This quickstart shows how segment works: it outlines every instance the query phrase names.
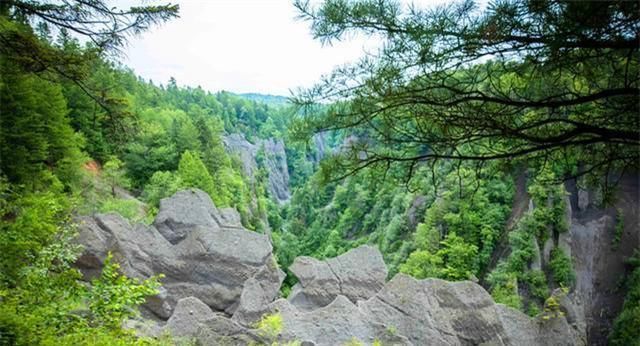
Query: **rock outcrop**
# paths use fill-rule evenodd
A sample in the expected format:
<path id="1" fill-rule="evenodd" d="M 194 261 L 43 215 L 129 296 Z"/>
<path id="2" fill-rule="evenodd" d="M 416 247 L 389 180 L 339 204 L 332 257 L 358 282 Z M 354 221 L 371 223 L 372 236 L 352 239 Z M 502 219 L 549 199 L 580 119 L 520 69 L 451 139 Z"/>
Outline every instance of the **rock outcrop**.
<path id="1" fill-rule="evenodd" d="M 480 286 L 472 282 L 449 282 L 438 279 L 417 280 L 399 273 L 371 298 L 354 303 L 340 294 L 327 306 L 308 311 L 302 311 L 285 299 L 279 299 L 268 305 L 266 312 L 281 315 L 282 329 L 277 337 L 280 342 L 298 341 L 303 345 L 325 346 L 342 345 L 349 343 L 371 345 L 376 341 L 385 345 L 584 345 L 584 338 L 563 314 L 534 319 L 518 311 L 500 304 L 495 304 L 488 293 Z M 172 316 L 163 327 L 147 328 L 147 335 L 160 335 L 162 331 L 168 331 L 174 336 L 195 339 L 202 345 L 248 345 L 257 343 L 270 344 L 275 341 L 259 330 L 253 329 L 254 324 L 243 324 L 213 311 L 205 304 L 192 296 L 179 301 Z"/>
<path id="2" fill-rule="evenodd" d="M 126 325 L 145 335 L 158 336 L 167 331 L 177 338 L 195 339 L 202 345 L 228 345 L 270 344 L 274 341 L 300 341 L 302 345 L 340 345 L 355 341 L 370 345 L 377 341 L 389 345 L 584 345 L 582 313 L 570 300 L 561 300 L 560 305 L 566 313 L 547 318 L 533 319 L 516 310 L 494 303 L 490 295 L 479 285 L 470 281 L 452 282 L 436 279 L 419 280 L 400 274 L 385 284 L 387 269 L 378 250 L 370 246 L 361 246 L 335 258 L 320 261 L 307 257 L 298 257 L 290 268 L 300 281 L 288 299 L 277 299 L 284 275 L 274 260 L 270 243 L 266 236 L 243 229 L 232 212 L 217 209 L 206 194 L 198 190 L 187 190 L 162 201 L 160 211 L 153 226 L 131 225 L 118 215 L 110 214 L 88 217 L 81 220 L 79 241 L 86 248 L 76 264 L 88 278 L 97 275 L 108 252 L 112 252 L 126 275 L 142 278 L 164 273 L 162 293 L 149 300 L 145 307 L 154 313 L 155 320 L 129 321 Z M 273 336 L 256 329 L 256 322 L 265 314 L 280 314 L 282 325 L 279 335 Z"/>
<path id="3" fill-rule="evenodd" d="M 640 247 L 640 180 L 636 173 L 620 177 L 617 187 L 613 205 L 604 208 L 600 204 L 602 193 L 598 191 L 580 189 L 574 181 L 567 184 L 567 190 L 572 194 L 566 208 L 572 211 L 569 226 L 568 239 L 563 240 L 559 245 L 563 245 L 565 252 L 569 249 L 576 275 L 575 288 L 571 295 L 573 299 L 581 304 L 586 325 L 589 344 L 605 344 L 614 319 L 621 312 L 625 291 L 619 288 L 619 281 L 626 273 L 625 260 L 633 255 Z"/>
<path id="4" fill-rule="evenodd" d="M 250 330 L 222 315 L 214 313 L 208 306 L 198 299 L 194 297 L 187 297 L 178 301 L 174 313 L 162 329 L 162 332 L 169 332 L 173 337 L 177 338 L 196 339 L 200 345 L 247 345 L 252 343 L 256 343 L 260 340 L 259 336 L 254 333 Z"/>
<path id="5" fill-rule="evenodd" d="M 153 226 L 138 225 L 132 226 L 117 214 L 101 214 L 81 219 L 79 241 L 86 248 L 77 263 L 78 268 L 89 278 L 97 275 L 108 252 L 112 252 L 126 275 L 139 278 L 145 278 L 161 273 L 165 275 L 162 294 L 150 299 L 146 307 L 158 317 L 165 319 L 169 317 L 179 299 L 191 296 L 196 297 L 215 310 L 233 313 L 239 305 L 245 284 L 252 277 L 260 281 L 266 300 L 272 301 L 276 297 L 284 275 L 277 267 L 269 240 L 265 235 L 245 230 L 227 213 L 222 213 L 215 207 L 207 194 L 199 190 L 180 191 L 170 198 L 161 201 L 160 210 Z"/>
<path id="6" fill-rule="evenodd" d="M 551 236 L 543 243 L 535 243 L 533 260 L 530 264 L 530 269 L 541 269 L 549 274 L 552 249 L 559 248 L 567 256 L 571 258 L 576 280 L 565 300 L 571 302 L 564 310 L 572 327 L 586 332 L 587 344 L 602 345 L 607 344 L 607 338 L 615 318 L 620 313 L 626 291 L 619 288 L 620 279 L 626 275 L 625 261 L 640 247 L 640 180 L 637 172 L 615 177 L 617 183 L 611 205 L 602 204 L 603 192 L 594 187 L 586 188 L 575 179 L 564 182 L 567 195 L 564 199 L 565 208 L 564 223 L 568 226 L 566 232 L 549 232 Z M 507 230 L 512 229 L 526 214 L 534 211 L 536 207 L 527 192 L 527 180 L 526 171 L 522 170 L 515 178 L 515 193 L 511 214 L 507 223 Z M 503 237 L 492 256 L 489 268 L 495 268 L 498 262 L 509 255 L 508 237 Z M 557 288 L 550 279 L 550 289 Z M 519 291 L 527 295 L 527 289 Z"/>
<path id="7" fill-rule="evenodd" d="M 355 304 L 344 296 L 338 296 L 330 305 L 310 311 L 301 311 L 286 300 L 278 300 L 271 305 L 271 311 L 281 313 L 284 323 L 283 340 L 310 340 L 316 345 L 342 345 L 354 339 L 371 345 L 376 339 L 384 344 L 405 345 L 578 345 L 572 328 L 562 315 L 546 320 L 534 320 L 520 312 L 493 302 L 491 296 L 480 286 L 470 281 L 450 282 L 438 279 L 417 280 L 399 273 L 373 297 Z"/>
<path id="8" fill-rule="evenodd" d="M 289 299 L 292 304 L 303 310 L 309 310 L 328 305 L 340 294 L 355 303 L 359 300 L 365 300 L 376 294 L 383 287 L 387 274 L 387 269 L 381 254 L 377 249 L 370 246 L 361 246 L 337 257 L 322 261 L 309 257 L 297 257 L 289 269 L 300 281 L 293 287 Z"/>
<path id="9" fill-rule="evenodd" d="M 260 158 L 268 174 L 268 188 L 270 195 L 280 202 L 283 203 L 289 200 L 291 196 L 289 188 L 289 176 L 284 142 L 280 139 L 257 139 L 255 145 L 246 140 L 244 136 L 240 134 L 231 134 L 224 137 L 224 143 L 227 151 L 237 154 L 241 160 L 244 173 L 253 180 L 258 167 L 258 155 L 262 151 L 262 157 Z"/>

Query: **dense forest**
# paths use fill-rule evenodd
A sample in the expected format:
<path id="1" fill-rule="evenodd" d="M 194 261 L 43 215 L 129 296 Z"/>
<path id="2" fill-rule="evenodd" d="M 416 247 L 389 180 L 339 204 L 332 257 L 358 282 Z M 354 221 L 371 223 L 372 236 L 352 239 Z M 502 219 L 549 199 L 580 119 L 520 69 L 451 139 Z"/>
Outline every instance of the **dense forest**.
<path id="1" fill-rule="evenodd" d="M 553 304 L 553 290 L 571 291 L 577 281 L 571 257 L 557 242 L 567 230 L 567 180 L 597 192 L 602 207 L 613 204 L 622 175 L 637 174 L 640 157 L 640 121 L 638 108 L 640 8 L 636 2 L 495 1 L 482 14 L 469 0 L 427 11 L 402 11 L 395 2 L 327 0 L 316 6 L 296 1 L 302 19 L 310 21 L 313 37 L 328 43 L 356 31 L 379 37 L 386 43 L 376 59 L 367 58 L 350 68 L 341 68 L 314 87 L 287 98 L 268 95 L 208 91 L 198 87 L 180 87 L 174 78 L 161 85 L 138 77 L 135 72 L 117 62 L 117 52 L 130 32 L 140 32 L 177 16 L 178 6 L 148 6 L 115 11 L 101 1 L 7 1 L 0 3 L 0 333 L 0 345 L 85 345 L 174 344 L 170 334 L 158 339 L 139 337 L 120 326 L 162 285 L 162 274 L 142 281 L 121 275 L 115 260 L 106 262 L 101 276 L 87 285 L 73 265 L 81 250 L 74 240 L 77 215 L 117 212 L 133 223 L 151 223 L 162 200 L 185 188 L 205 190 L 217 207 L 235 207 L 245 228 L 270 236 L 279 266 L 286 271 L 298 255 L 329 259 L 366 243 L 377 246 L 389 268 L 389 278 L 401 272 L 419 279 L 471 280 L 480 283 L 496 301 L 537 317 Z M 257 152 L 257 169 L 248 175 L 241 156 L 229 149 L 225 140 L 236 133 L 254 145 L 269 139 L 284 142 L 291 197 L 284 202 L 272 195 L 265 156 L 272 155 L 264 146 Z M 618 282 L 626 294 L 625 305 L 608 334 L 610 345 L 633 345 L 640 339 L 640 252 L 628 259 L 628 274 Z M 535 255 L 553 239 L 549 262 L 541 266 Z M 286 297 L 297 279 L 288 272 L 280 294 Z M 516 218 L 514 209 L 525 194 L 531 201 Z M 624 220 L 619 216 L 615 232 L 622 232 Z"/>

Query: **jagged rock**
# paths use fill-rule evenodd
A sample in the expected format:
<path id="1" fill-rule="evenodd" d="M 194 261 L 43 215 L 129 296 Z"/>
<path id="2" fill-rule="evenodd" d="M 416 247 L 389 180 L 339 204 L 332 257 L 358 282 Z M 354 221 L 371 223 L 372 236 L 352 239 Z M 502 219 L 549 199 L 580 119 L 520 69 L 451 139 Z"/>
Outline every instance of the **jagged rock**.
<path id="1" fill-rule="evenodd" d="M 187 297 L 179 300 L 172 315 L 165 326 L 165 330 L 170 331 L 171 335 L 176 337 L 187 336 L 195 336 L 198 334 L 201 327 L 210 324 L 214 318 L 215 314 L 208 306 L 198 299 L 194 297 Z"/>
<path id="2" fill-rule="evenodd" d="M 219 210 L 222 222 L 231 227 L 234 227 L 243 228 L 240 214 L 239 213 L 236 209 L 232 208 L 221 208 Z"/>
<path id="3" fill-rule="evenodd" d="M 160 201 L 160 208 L 155 220 L 154 225 L 163 236 L 173 244 L 175 244 L 183 240 L 187 234 L 195 226 L 213 226 L 217 224 L 213 217 L 214 209 L 213 203 L 210 198 L 205 192 L 198 190 L 185 190 L 178 192 L 170 198 L 165 198 Z"/>
<path id="4" fill-rule="evenodd" d="M 564 195 L 565 212 L 564 219 L 564 223 L 567 227 L 567 231 L 559 233 L 558 242 L 558 247 L 569 257 L 571 257 L 571 242 L 573 230 L 571 226 L 572 222 L 572 208 L 570 200 L 568 195 Z"/>
<path id="5" fill-rule="evenodd" d="M 156 321 L 139 317 L 134 318 L 136 319 L 128 319 L 123 322 L 122 328 L 124 329 L 133 331 L 136 336 L 141 337 L 149 337 L 156 338 L 161 336 L 163 332 L 163 327 Z"/>
<path id="6" fill-rule="evenodd" d="M 587 334 L 586 330 L 587 328 L 586 317 L 583 306 L 577 297 L 573 292 L 568 294 L 558 287 L 550 294 L 558 303 L 561 310 L 567 322 L 571 326 L 570 330 L 573 335 L 572 339 L 581 340 L 582 343 L 587 344 L 586 338 Z"/>
<path id="7" fill-rule="evenodd" d="M 542 252 L 544 264 L 545 266 L 549 265 L 551 257 L 551 252 L 554 248 L 555 247 L 554 242 L 552 238 L 549 238 L 545 241 Z"/>
<path id="8" fill-rule="evenodd" d="M 589 196 L 589 192 L 586 190 L 579 188 L 578 189 L 577 193 L 578 207 L 580 211 L 585 211 L 588 207 L 590 203 Z"/>
<path id="9" fill-rule="evenodd" d="M 372 344 L 375 340 L 394 345 L 581 345 L 581 341 L 576 339 L 572 328 L 563 316 L 548 320 L 534 320 L 520 312 L 493 302 L 490 295 L 480 286 L 469 281 L 461 282 L 449 282 L 438 279 L 417 280 L 399 273 L 374 296 L 356 304 L 340 294 L 329 305 L 310 311 L 302 311 L 288 301 L 281 299 L 271 304 L 270 310 L 282 314 L 284 328 L 282 334 L 282 340 L 310 340 L 316 345 L 340 345 L 355 339 L 366 344 Z"/>
<path id="10" fill-rule="evenodd" d="M 531 213 L 535 208 L 534 202 L 532 198 L 529 198 L 528 208 L 528 212 Z"/>
<path id="11" fill-rule="evenodd" d="M 534 246 L 534 250 L 533 257 L 530 264 L 530 269 L 535 270 L 541 270 L 542 268 L 542 257 L 540 248 L 537 239 L 534 239 L 533 242 Z"/>
<path id="12" fill-rule="evenodd" d="M 258 340 L 251 331 L 241 326 L 227 318 L 213 312 L 206 304 L 194 297 L 188 297 L 179 300 L 173 314 L 164 327 L 163 331 L 168 333 L 179 340 L 182 339 L 194 340 L 201 345 L 219 345 L 223 344 L 234 345 L 247 345 L 252 341 Z"/>
<path id="13" fill-rule="evenodd" d="M 314 163 L 318 164 L 326 155 L 327 148 L 326 147 L 326 141 L 325 137 L 326 137 L 325 133 L 316 133 L 318 134 L 313 135 L 312 139 L 314 146 Z"/>
<path id="14" fill-rule="evenodd" d="M 328 305 L 310 312 L 302 312 L 285 300 L 280 300 L 273 304 L 273 308 L 282 315 L 284 328 L 282 334 L 282 340 L 307 340 L 318 346 L 325 345 L 343 345 L 355 339 L 360 342 L 370 345 L 377 339 L 393 337 L 382 324 L 372 323 L 359 307 L 340 294 Z M 397 336 L 394 343 L 384 343 L 396 345 L 411 345 L 405 337 Z"/>
<path id="15" fill-rule="evenodd" d="M 409 229 L 415 229 L 420 221 L 424 213 L 426 201 L 426 197 L 422 195 L 416 195 L 407 211 L 407 220 Z"/>
<path id="16" fill-rule="evenodd" d="M 293 288 L 289 299 L 291 303 L 302 309 L 308 310 L 328 305 L 340 294 L 354 302 L 367 299 L 376 294 L 383 287 L 387 273 L 387 269 L 379 250 L 373 247 L 364 245 L 350 251 L 337 257 L 322 261 L 309 257 L 297 257 L 289 269 L 299 279 L 299 283 Z"/>
<path id="17" fill-rule="evenodd" d="M 270 268 L 263 269 L 254 276 L 246 281 L 240 298 L 238 307 L 233 315 L 233 320 L 237 321 L 243 325 L 250 326 L 259 320 L 264 313 L 268 311 L 268 306 L 279 293 L 280 286 L 285 277 L 285 273 L 277 268 L 275 261 Z"/>
<path id="18" fill-rule="evenodd" d="M 86 247 L 76 265 L 88 277 L 98 275 L 107 252 L 112 252 L 126 275 L 139 278 L 145 278 L 162 273 L 165 277 L 162 281 L 165 291 L 155 297 L 150 298 L 147 306 L 156 316 L 164 319 L 168 318 L 177 302 L 181 298 L 192 296 L 196 297 L 215 310 L 232 314 L 239 304 L 245 283 L 251 277 L 259 278 L 261 287 L 265 287 L 263 300 L 273 301 L 277 296 L 282 279 L 281 271 L 275 266 L 270 241 L 265 235 L 245 230 L 237 224 L 227 224 L 227 220 L 233 221 L 233 217 L 223 217 L 204 192 L 197 190 L 180 191 L 172 197 L 161 201 L 159 214 L 154 223 L 158 228 L 141 225 L 133 226 L 116 214 L 97 215 L 81 219 L 79 242 Z"/>
<path id="19" fill-rule="evenodd" d="M 300 310 L 286 299 L 280 299 L 267 306 L 267 312 L 280 314 L 282 318 L 282 329 L 278 337 L 279 341 L 298 341 L 305 345 L 323 346 L 344 344 L 355 341 L 369 345 L 377 341 L 385 345 L 584 345 L 584 333 L 576 326 L 575 313 L 570 301 L 559 295 L 560 306 L 565 313 L 548 318 L 533 319 L 518 311 L 493 302 L 490 295 L 480 286 L 469 281 L 459 282 L 449 282 L 438 279 L 417 280 L 399 273 L 371 298 L 354 303 L 340 294 L 329 304 L 311 311 Z M 202 345 L 217 345 L 221 344 L 240 345 L 270 341 L 262 339 L 260 332 L 241 325 L 233 320 L 212 312 L 207 305 L 192 296 L 180 300 L 164 329 L 175 336 L 194 338 Z"/>
<path id="20" fill-rule="evenodd" d="M 255 177 L 255 172 L 258 167 L 256 160 L 259 152 L 264 149 L 263 163 L 268 173 L 268 189 L 270 194 L 280 202 L 285 202 L 289 200 L 291 195 L 289 188 L 289 176 L 284 142 L 280 139 L 257 139 L 255 144 L 248 142 L 242 134 L 231 134 L 223 138 L 227 150 L 238 155 L 242 163 L 244 173 L 253 181 Z"/>

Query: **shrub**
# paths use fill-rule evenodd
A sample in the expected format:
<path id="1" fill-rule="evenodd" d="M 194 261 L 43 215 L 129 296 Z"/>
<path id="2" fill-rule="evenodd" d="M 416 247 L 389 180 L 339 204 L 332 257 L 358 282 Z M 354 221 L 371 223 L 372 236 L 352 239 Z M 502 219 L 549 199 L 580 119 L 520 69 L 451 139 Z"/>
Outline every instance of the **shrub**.
<path id="1" fill-rule="evenodd" d="M 554 318 L 558 318 L 564 316 L 564 314 L 561 310 L 560 303 L 559 305 L 558 296 L 553 295 L 547 298 L 544 305 L 542 319 L 547 320 Z"/>
<path id="2" fill-rule="evenodd" d="M 98 210 L 102 213 L 110 213 L 112 212 L 117 213 L 128 220 L 132 223 L 142 222 L 145 218 L 146 215 L 141 207 L 141 205 L 137 200 L 133 199 L 122 199 L 109 197 L 103 201 Z"/>
<path id="3" fill-rule="evenodd" d="M 268 339 L 274 341 L 282 331 L 283 327 L 283 321 L 282 317 L 280 313 L 274 313 L 272 314 L 267 314 L 262 317 L 260 321 L 257 322 L 255 326 L 258 331 L 259 335 Z"/>
<path id="4" fill-rule="evenodd" d="M 518 283 L 517 279 L 514 275 L 510 275 L 506 282 L 495 285 L 491 290 L 491 294 L 496 303 L 500 303 L 506 305 L 515 309 L 522 310 L 522 301 L 520 296 L 519 296 L 517 287 Z"/>
<path id="5" fill-rule="evenodd" d="M 614 322 L 611 334 L 609 336 L 609 343 L 614 346 L 621 346 L 623 345 L 640 346 L 640 251 L 637 251 L 634 256 L 628 262 L 635 268 L 627 279 L 626 284 L 628 290 L 625 299 L 622 311 Z"/>
<path id="6" fill-rule="evenodd" d="M 575 280 L 575 274 L 573 270 L 571 259 L 563 252 L 561 248 L 555 247 L 551 252 L 551 257 L 549 265 L 550 265 L 552 273 L 554 279 L 560 286 L 567 287 L 571 286 Z"/>
<path id="7" fill-rule="evenodd" d="M 415 251 L 409 255 L 409 257 L 405 263 L 400 266 L 400 272 L 406 274 L 410 275 L 418 279 L 422 279 L 430 277 L 439 277 L 441 272 L 440 268 L 443 262 L 441 257 L 433 254 L 425 250 L 420 251 Z"/>
<path id="8" fill-rule="evenodd" d="M 533 270 L 527 272 L 524 278 L 533 296 L 542 300 L 546 299 L 549 294 L 547 281 L 544 272 L 537 270 Z"/>
<path id="9" fill-rule="evenodd" d="M 104 263 L 104 267 L 100 277 L 92 281 L 92 286 L 88 294 L 88 298 L 90 302 L 89 308 L 100 324 L 117 329 L 126 318 L 135 316 L 137 312 L 136 307 L 145 302 L 146 297 L 154 295 L 159 293 L 158 289 L 161 285 L 157 280 L 163 276 L 155 276 L 141 282 L 139 280 L 126 277 L 119 273 L 119 265 L 113 261 L 111 253 L 109 253 Z"/>

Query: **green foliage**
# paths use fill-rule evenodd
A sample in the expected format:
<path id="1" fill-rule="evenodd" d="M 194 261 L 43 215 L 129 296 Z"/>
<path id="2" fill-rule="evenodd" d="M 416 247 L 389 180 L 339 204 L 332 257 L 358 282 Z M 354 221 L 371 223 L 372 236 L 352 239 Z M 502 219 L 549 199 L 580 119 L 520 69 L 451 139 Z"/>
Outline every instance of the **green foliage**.
<path id="1" fill-rule="evenodd" d="M 630 275 L 626 278 L 626 285 L 627 290 L 622 311 L 616 318 L 608 340 L 610 344 L 615 346 L 630 345 L 636 346 L 640 345 L 640 251 L 636 251 L 633 257 L 628 260 L 628 263 L 631 267 Z"/>
<path id="2" fill-rule="evenodd" d="M 549 292 L 548 283 L 545 275 L 543 271 L 539 270 L 531 270 L 525 273 L 523 280 L 527 283 L 531 295 L 539 300 L 543 300 L 549 296 Z"/>
<path id="3" fill-rule="evenodd" d="M 350 340 L 342 344 L 342 346 L 364 346 L 364 343 L 357 338 L 356 337 L 352 337 Z"/>
<path id="4" fill-rule="evenodd" d="M 447 279 L 452 280 L 462 280 L 469 279 L 478 269 L 477 258 L 478 248 L 474 245 L 466 243 L 463 238 L 458 236 L 454 233 L 450 233 L 441 244 L 441 248 L 437 254 L 443 258 L 446 265 L 443 271 L 442 276 Z"/>
<path id="5" fill-rule="evenodd" d="M 270 340 L 275 341 L 283 329 L 283 320 L 281 314 L 277 313 L 272 314 L 266 314 L 256 323 L 255 327 L 261 336 Z"/>
<path id="6" fill-rule="evenodd" d="M 564 287 L 570 287 L 576 278 L 571 265 L 571 259 L 558 248 L 552 250 L 549 267 L 542 270 L 531 269 L 531 265 L 538 253 L 540 246 L 553 237 L 557 239 L 560 233 L 566 231 L 568 226 L 565 219 L 565 191 L 563 185 L 558 185 L 553 171 L 547 167 L 533 171 L 534 177 L 530 180 L 528 191 L 533 201 L 535 209 L 523 215 L 508 236 L 511 251 L 508 257 L 500 263 L 486 278 L 491 287 L 492 295 L 506 301 L 514 301 L 509 305 L 522 309 L 528 307 L 528 313 L 533 314 L 539 311 L 538 306 L 543 304 L 549 295 L 549 287 L 553 288 L 546 278 L 545 271 L 548 270 L 557 284 Z M 510 289 L 513 282 L 523 287 L 520 291 Z"/>
<path id="7" fill-rule="evenodd" d="M 157 171 L 151 177 L 149 181 L 145 186 L 142 196 L 145 201 L 152 206 L 158 207 L 161 199 L 169 197 L 179 190 L 183 184 L 179 176 L 171 172 Z"/>
<path id="8" fill-rule="evenodd" d="M 480 276 L 484 268 L 488 264 L 507 217 L 513 187 L 504 183 L 495 167 L 488 168 L 482 173 L 492 174 L 494 178 L 475 182 L 471 171 L 461 166 L 455 169 L 443 170 L 441 178 L 444 182 L 445 192 L 427 208 L 424 218 L 424 222 L 418 225 L 415 232 L 415 244 L 417 248 L 400 270 L 405 273 L 421 278 L 432 276 L 452 280 L 462 280 Z"/>
<path id="9" fill-rule="evenodd" d="M 546 299 L 544 303 L 544 307 L 542 311 L 542 320 L 549 320 L 555 318 L 559 318 L 565 315 L 560 305 L 560 301 L 567 295 L 568 289 L 561 289 L 550 296 Z"/>
<path id="10" fill-rule="evenodd" d="M 549 263 L 553 277 L 556 283 L 564 287 L 570 287 L 574 283 L 575 279 L 575 273 L 572 265 L 571 258 L 567 256 L 561 248 L 557 247 L 551 251 L 550 262 Z"/>
<path id="11" fill-rule="evenodd" d="M 529 220 L 528 231 L 536 235 L 540 239 L 542 243 L 552 235 L 548 232 L 551 230 L 557 233 L 562 233 L 568 230 L 567 220 L 565 218 L 565 197 L 566 193 L 563 184 L 556 184 L 557 177 L 548 166 L 545 166 L 536 172 L 535 178 L 529 186 L 528 191 L 535 205 L 532 219 Z"/>
<path id="12" fill-rule="evenodd" d="M 614 249 L 617 249 L 621 238 L 624 231 L 624 218 L 622 210 L 618 208 L 617 210 L 616 208 L 615 228 L 614 235 L 612 241 L 612 245 Z"/>
<path id="13" fill-rule="evenodd" d="M 182 155 L 180 161 L 177 174 L 180 179 L 183 188 L 186 187 L 198 188 L 206 192 L 211 195 L 215 203 L 216 196 L 214 196 L 214 184 L 213 179 L 200 158 L 195 154 L 189 151 L 185 151 Z"/>
<path id="14" fill-rule="evenodd" d="M 126 178 L 123 164 L 124 163 L 114 156 L 111 156 L 107 162 L 103 166 L 102 174 L 104 178 L 107 182 L 111 188 L 113 198 L 116 196 L 115 187 L 128 188 L 131 186 L 130 180 Z"/>
<path id="15" fill-rule="evenodd" d="M 83 138 L 74 132 L 69 123 L 67 106 L 59 85 L 30 74 L 25 74 L 12 69 L 10 64 L 3 64 L 0 68 L 2 79 L 0 86 L 0 153 L 0 169 L 10 182 L 27 185 L 30 189 L 46 189 L 51 170 L 65 186 L 74 186 L 79 179 L 79 168 L 85 159 L 80 150 L 83 144 Z"/>
<path id="16" fill-rule="evenodd" d="M 88 293 L 88 298 L 90 302 L 89 307 L 97 322 L 105 326 L 117 329 L 126 318 L 135 316 L 138 311 L 133 309 L 145 302 L 146 297 L 158 294 L 160 285 L 158 279 L 162 278 L 162 275 L 152 277 L 141 282 L 136 279 L 127 278 L 119 273 L 119 265 L 114 261 L 110 252 L 104 262 L 104 266 L 100 277 L 92 281 L 92 286 Z"/>
<path id="17" fill-rule="evenodd" d="M 134 199 L 124 199 L 109 197 L 102 201 L 102 202 L 98 209 L 99 213 L 116 213 L 129 220 L 133 224 L 145 221 L 146 217 L 146 214 L 144 209 L 140 202 Z"/>
<path id="18" fill-rule="evenodd" d="M 433 254 L 426 250 L 412 252 L 406 262 L 400 266 L 400 272 L 407 274 L 419 279 L 431 277 L 441 277 L 442 271 L 443 260 L 440 256 Z"/>
<path id="19" fill-rule="evenodd" d="M 80 273 L 72 267 L 81 251 L 75 243 L 75 227 L 70 221 L 70 211 L 69 196 L 54 188 L 44 192 L 30 192 L 22 191 L 0 178 L 1 193 L 9 203 L 0 203 L 0 251 L 1 269 L 0 285 L 0 343 L 20 345 L 153 345 L 157 342 L 138 338 L 120 328 L 121 319 L 133 315 L 137 306 L 150 294 L 154 294 L 157 284 L 154 279 L 139 284 L 116 273 L 117 265 L 108 262 L 103 274 L 90 289 L 79 283 Z M 92 314 L 82 314 L 84 307 L 90 307 Z"/>
<path id="20" fill-rule="evenodd" d="M 18 190 L 17 186 L 0 182 L 0 187 L 6 190 L 0 192 L 4 196 L 7 203 L 0 212 L 0 279 L 3 285 L 14 286 L 20 279 L 20 274 L 28 263 L 33 263 L 38 254 L 50 244 L 56 238 L 60 228 L 67 228 L 70 222 L 68 213 L 71 207 L 70 201 L 67 196 L 61 193 L 62 188 L 55 178 L 52 178 L 53 184 L 49 191 L 37 192 L 25 192 Z"/>
<path id="21" fill-rule="evenodd" d="M 475 1 L 450 2 L 435 9 L 422 9 L 418 6 L 406 6 L 398 1 L 342 0 L 325 0 L 320 2 L 297 0 L 295 4 L 302 18 L 309 21 L 314 37 L 327 44 L 355 34 L 374 34 L 384 42 L 378 52 L 346 67 L 337 68 L 331 76 L 298 93 L 293 100 L 302 114 L 292 127 L 298 137 L 309 138 L 316 133 L 336 129 L 358 137 L 336 156 L 329 177 L 336 178 L 367 168 L 403 171 L 399 174 L 409 180 L 416 166 L 434 164 L 441 160 L 484 163 L 498 160 L 507 165 L 514 163 L 559 162 L 558 177 L 576 174 L 577 162 L 585 162 L 584 171 L 601 177 L 627 166 L 638 168 L 640 153 L 637 146 L 640 129 L 636 107 L 640 81 L 629 82 L 627 76 L 640 73 L 640 55 L 630 56 L 628 52 L 637 50 L 636 34 L 630 28 L 636 26 L 640 18 L 637 6 L 622 2 L 547 1 L 542 3 L 520 0 L 491 2 L 488 6 L 478 7 Z M 594 139 L 593 132 L 608 133 Z M 337 101 L 323 107 L 327 100 Z M 583 20 L 598 17 L 597 22 Z"/>
<path id="22" fill-rule="evenodd" d="M 522 299 L 518 293 L 517 286 L 517 279 L 515 276 L 511 276 L 504 284 L 500 285 L 495 285 L 491 291 L 491 294 L 496 303 L 504 304 L 510 307 L 518 310 L 522 309 Z"/>

